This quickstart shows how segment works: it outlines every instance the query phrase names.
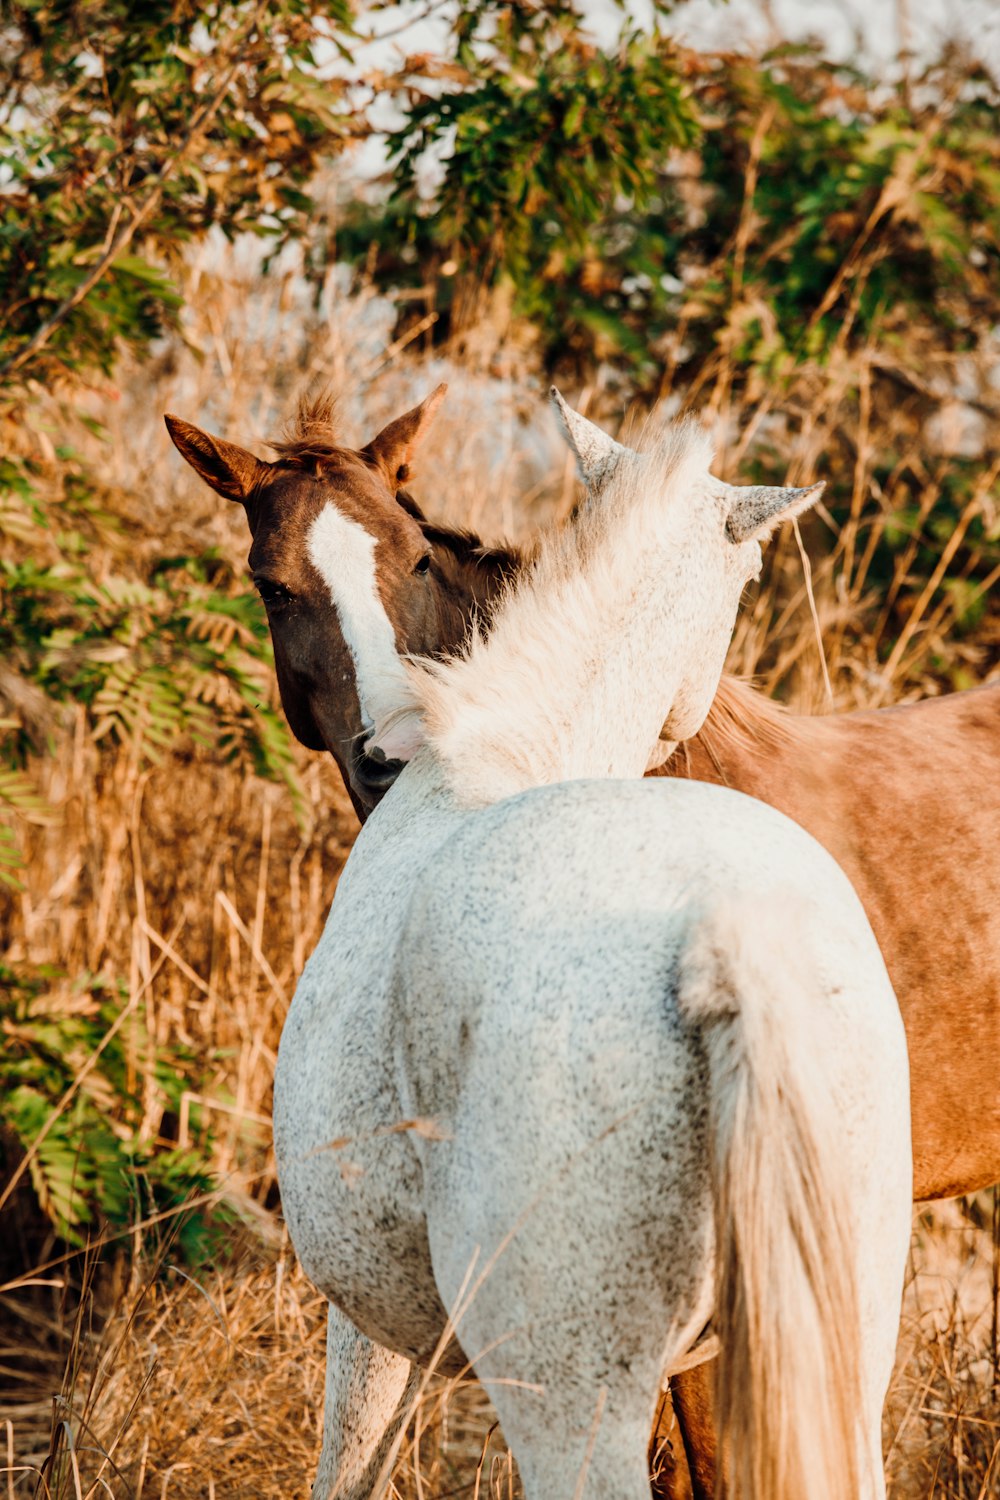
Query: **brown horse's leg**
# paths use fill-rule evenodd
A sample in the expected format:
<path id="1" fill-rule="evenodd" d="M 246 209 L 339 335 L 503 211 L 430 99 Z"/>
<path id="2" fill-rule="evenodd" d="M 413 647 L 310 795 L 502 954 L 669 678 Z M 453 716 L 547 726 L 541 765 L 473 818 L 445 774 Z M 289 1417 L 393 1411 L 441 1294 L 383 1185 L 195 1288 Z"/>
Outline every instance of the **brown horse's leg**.
<path id="1" fill-rule="evenodd" d="M 671 1379 L 674 1405 L 688 1466 L 693 1500 L 715 1500 L 717 1479 L 715 1409 L 714 1401 L 716 1366 L 713 1359 Z"/>
<path id="2" fill-rule="evenodd" d="M 664 1392 L 660 1397 L 648 1455 L 651 1491 L 654 1500 L 694 1500 L 684 1448 L 670 1392 Z"/>

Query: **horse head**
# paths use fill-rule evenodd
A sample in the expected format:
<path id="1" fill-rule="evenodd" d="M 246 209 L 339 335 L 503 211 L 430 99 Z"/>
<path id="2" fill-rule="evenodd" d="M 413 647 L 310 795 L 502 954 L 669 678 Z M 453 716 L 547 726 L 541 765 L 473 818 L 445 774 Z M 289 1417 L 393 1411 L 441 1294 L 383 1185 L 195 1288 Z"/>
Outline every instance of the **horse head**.
<path id="1" fill-rule="evenodd" d="M 801 487 L 732 485 L 717 478 L 708 471 L 707 434 L 700 434 L 691 419 L 666 424 L 653 422 L 643 435 L 638 453 L 612 439 L 609 434 L 569 406 L 554 386 L 550 392 L 560 429 L 575 458 L 592 515 L 599 520 L 603 512 L 620 527 L 629 511 L 642 513 L 641 497 L 661 536 L 673 530 L 676 556 L 684 560 L 683 574 L 672 589 L 677 615 L 670 638 L 673 655 L 679 653 L 687 668 L 674 686 L 674 697 L 661 727 L 659 743 L 664 753 L 650 757 L 650 765 L 660 764 L 680 741 L 695 737 L 711 713 L 744 584 L 760 576 L 761 546 L 782 523 L 809 510 L 822 492 L 823 483 Z M 650 510 L 647 497 L 662 488 L 664 470 L 678 469 L 686 455 L 694 458 L 682 504 L 659 515 L 656 502 Z M 694 646 L 690 653 L 682 648 L 686 626 L 697 627 L 686 632 Z"/>
<path id="2" fill-rule="evenodd" d="M 168 431 L 179 452 L 214 491 L 244 507 L 252 538 L 248 566 L 267 611 L 282 705 L 292 732 L 306 748 L 329 751 L 337 762 L 360 820 L 364 820 L 394 781 L 403 764 L 368 751 L 368 734 L 403 675 L 402 659 L 408 655 L 435 656 L 459 648 L 478 609 L 485 608 L 507 574 L 518 566 L 518 554 L 506 548 L 484 548 L 476 536 L 431 524 L 406 489 L 412 458 L 446 391 L 442 384 L 423 403 L 391 422 L 360 450 L 340 445 L 333 435 L 329 400 L 302 406 L 292 436 L 272 445 L 278 458 L 269 463 L 176 417 L 165 416 Z"/>

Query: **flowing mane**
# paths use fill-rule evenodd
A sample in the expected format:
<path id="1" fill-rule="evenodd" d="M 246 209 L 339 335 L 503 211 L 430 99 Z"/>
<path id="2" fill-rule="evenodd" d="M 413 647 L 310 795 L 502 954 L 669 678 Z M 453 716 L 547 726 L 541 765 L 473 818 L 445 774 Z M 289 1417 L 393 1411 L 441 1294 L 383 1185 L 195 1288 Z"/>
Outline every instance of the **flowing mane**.
<path id="1" fill-rule="evenodd" d="M 796 720 L 784 705 L 769 698 L 749 680 L 726 673 L 720 681 L 717 692 L 704 724 L 695 738 L 700 741 L 710 756 L 736 746 L 754 746 L 764 749 L 773 748 L 794 733 Z"/>
<path id="2" fill-rule="evenodd" d="M 677 501 L 707 474 L 712 452 L 707 435 L 694 423 L 679 423 L 653 433 L 641 454 L 620 465 L 597 499 L 584 505 L 572 521 L 542 537 L 536 558 L 509 587 L 493 612 L 488 636 L 471 635 L 464 654 L 441 662 L 408 663 L 408 700 L 378 726 L 373 740 L 382 745 L 430 745 L 453 788 L 476 800 L 486 786 L 512 790 L 553 781 L 608 774 L 606 725 L 614 722 L 617 734 L 628 717 L 631 674 L 627 666 L 636 644 L 627 630 L 638 605 L 656 589 L 658 578 L 651 576 L 650 549 L 662 548 Z M 615 657 L 621 657 L 622 671 L 614 672 Z"/>

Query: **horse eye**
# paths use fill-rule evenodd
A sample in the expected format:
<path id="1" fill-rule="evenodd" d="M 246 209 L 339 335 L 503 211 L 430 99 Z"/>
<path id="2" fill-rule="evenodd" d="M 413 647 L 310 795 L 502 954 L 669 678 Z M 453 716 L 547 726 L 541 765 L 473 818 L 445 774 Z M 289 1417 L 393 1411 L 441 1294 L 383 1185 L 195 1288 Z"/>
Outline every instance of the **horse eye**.
<path id="1" fill-rule="evenodd" d="M 269 578 L 262 577 L 253 579 L 262 600 L 266 606 L 274 606 L 289 602 L 293 596 L 290 590 L 284 584 Z"/>
<path id="2" fill-rule="evenodd" d="M 416 562 L 413 570 L 415 574 L 422 576 L 427 574 L 430 568 L 431 556 L 429 552 Z"/>

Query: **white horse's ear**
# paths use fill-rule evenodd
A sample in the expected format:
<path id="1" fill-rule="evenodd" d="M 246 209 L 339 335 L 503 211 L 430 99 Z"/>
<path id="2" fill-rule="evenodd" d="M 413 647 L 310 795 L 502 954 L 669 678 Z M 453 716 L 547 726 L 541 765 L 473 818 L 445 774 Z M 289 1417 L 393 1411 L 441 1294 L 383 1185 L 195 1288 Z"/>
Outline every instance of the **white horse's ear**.
<path id="1" fill-rule="evenodd" d="M 735 543 L 765 539 L 784 521 L 800 515 L 816 502 L 824 489 L 824 482 L 803 488 L 753 486 L 739 487 L 726 485 L 727 499 L 731 502 L 726 529 Z"/>
<path id="2" fill-rule="evenodd" d="M 580 476 L 591 492 L 595 492 L 608 481 L 621 459 L 629 450 L 618 443 L 599 427 L 571 408 L 554 385 L 550 390 L 550 396 L 556 411 L 557 420 L 563 435 L 575 456 Z"/>

